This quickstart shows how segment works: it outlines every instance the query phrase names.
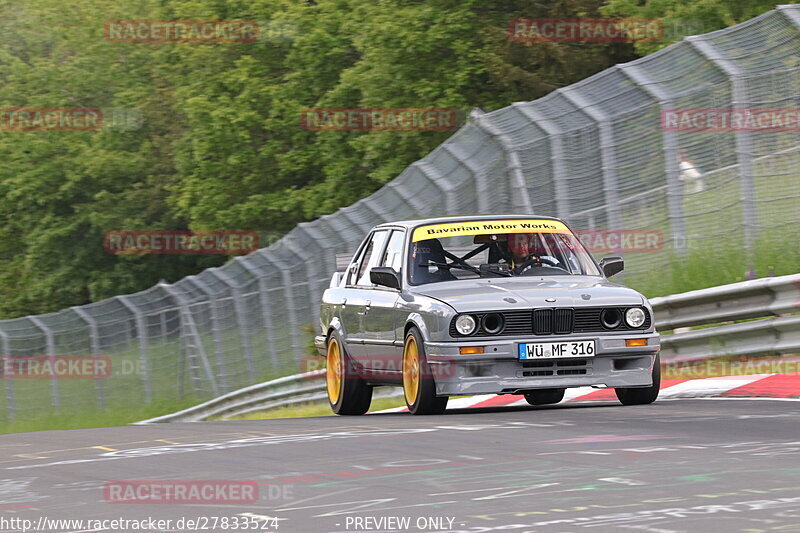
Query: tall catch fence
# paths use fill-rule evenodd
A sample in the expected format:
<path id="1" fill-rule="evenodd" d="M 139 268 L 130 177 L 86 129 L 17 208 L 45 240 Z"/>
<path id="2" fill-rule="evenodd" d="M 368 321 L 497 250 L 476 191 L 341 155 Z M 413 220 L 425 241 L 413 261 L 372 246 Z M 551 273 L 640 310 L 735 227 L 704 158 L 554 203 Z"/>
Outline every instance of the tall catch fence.
<path id="1" fill-rule="evenodd" d="M 786 5 L 736 27 L 689 38 L 642 59 L 617 66 L 531 102 L 521 102 L 487 114 L 477 110 L 453 136 L 371 196 L 310 223 L 300 224 L 276 244 L 171 284 L 162 283 L 141 292 L 42 315 L 0 321 L 0 347 L 5 360 L 37 355 L 53 361 L 59 356 L 110 357 L 111 375 L 97 379 L 0 379 L 0 422 L 51 414 L 74 413 L 154 402 L 205 399 L 269 378 L 301 371 L 300 362 L 310 351 L 311 327 L 317 324 L 319 298 L 334 271 L 336 252 L 353 251 L 370 227 L 382 221 L 453 214 L 513 212 L 559 216 L 579 230 L 656 230 L 663 236 L 663 246 L 648 253 L 626 253 L 626 282 L 656 274 L 667 264 L 699 250 L 706 254 L 734 250 L 743 254 L 757 254 L 762 243 L 777 242 L 800 223 L 800 137 L 797 132 L 759 131 L 707 132 L 664 131 L 661 112 L 683 108 L 800 108 L 800 5 Z M 687 179 L 686 164 L 702 174 L 702 185 Z"/>

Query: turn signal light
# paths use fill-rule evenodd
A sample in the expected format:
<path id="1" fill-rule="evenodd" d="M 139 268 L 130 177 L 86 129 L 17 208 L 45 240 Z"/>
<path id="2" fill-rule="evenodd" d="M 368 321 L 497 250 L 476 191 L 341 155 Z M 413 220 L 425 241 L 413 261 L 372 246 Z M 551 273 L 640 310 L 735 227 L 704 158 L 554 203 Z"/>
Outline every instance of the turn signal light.
<path id="1" fill-rule="evenodd" d="M 465 347 L 459 347 L 459 351 L 461 355 L 469 355 L 484 354 L 484 346 L 467 346 Z"/>
<path id="2" fill-rule="evenodd" d="M 625 343 L 626 347 L 647 346 L 647 339 L 626 339 Z"/>

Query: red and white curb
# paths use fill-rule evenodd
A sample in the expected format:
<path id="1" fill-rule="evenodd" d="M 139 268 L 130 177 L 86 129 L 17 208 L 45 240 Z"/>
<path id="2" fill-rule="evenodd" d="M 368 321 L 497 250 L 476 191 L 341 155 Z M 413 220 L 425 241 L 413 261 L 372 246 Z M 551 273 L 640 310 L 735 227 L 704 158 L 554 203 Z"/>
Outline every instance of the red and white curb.
<path id="1" fill-rule="evenodd" d="M 662 380 L 658 400 L 689 398 L 767 398 L 800 399 L 800 374 L 760 374 L 740 376 L 728 376 L 700 379 L 674 380 Z M 522 395 L 500 395 L 488 394 L 452 399 L 448 402 L 448 410 L 466 408 L 489 407 L 528 406 L 527 402 Z M 590 387 L 568 388 L 561 403 L 574 402 L 589 402 L 618 401 L 614 389 L 595 389 Z M 406 412 L 407 407 L 399 407 L 374 412 L 379 413 Z"/>

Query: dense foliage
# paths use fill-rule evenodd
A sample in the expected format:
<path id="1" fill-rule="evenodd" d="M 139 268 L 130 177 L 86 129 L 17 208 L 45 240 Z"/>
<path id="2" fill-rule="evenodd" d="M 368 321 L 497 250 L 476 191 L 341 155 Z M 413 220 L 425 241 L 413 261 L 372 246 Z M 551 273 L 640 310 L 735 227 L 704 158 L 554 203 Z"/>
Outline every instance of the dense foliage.
<path id="1" fill-rule="evenodd" d="M 608 0 L 555 0 L 550 2 L 463 0 L 82 0 L 65 5 L 61 0 L 0 0 L 0 107 L 83 107 L 119 110 L 101 131 L 0 131 L 0 318 L 45 312 L 145 288 L 163 278 L 171 281 L 226 260 L 225 256 L 111 255 L 102 250 L 103 233 L 120 229 L 237 229 L 279 233 L 368 195 L 451 135 L 447 132 L 312 132 L 299 127 L 300 110 L 307 107 L 439 107 L 492 110 L 516 101 L 531 100 L 656 47 L 624 43 L 598 44 L 509 42 L 507 23 L 516 18 L 631 16 L 701 21 L 703 32 L 726 26 L 769 9 L 771 4 L 730 0 Z M 110 43 L 103 35 L 104 23 L 120 19 L 255 19 L 262 30 L 256 43 L 183 44 Z"/>

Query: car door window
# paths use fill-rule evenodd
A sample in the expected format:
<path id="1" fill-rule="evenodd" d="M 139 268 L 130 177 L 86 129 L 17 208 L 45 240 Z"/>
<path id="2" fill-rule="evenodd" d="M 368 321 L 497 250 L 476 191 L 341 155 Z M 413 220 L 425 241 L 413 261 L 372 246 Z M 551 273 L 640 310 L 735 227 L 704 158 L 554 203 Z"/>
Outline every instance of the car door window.
<path id="1" fill-rule="evenodd" d="M 403 257 L 404 232 L 399 230 L 394 230 L 389 238 L 385 253 L 383 255 L 383 259 L 380 263 L 380 266 L 392 267 L 397 273 L 401 272 Z"/>
<path id="2" fill-rule="evenodd" d="M 359 263 L 356 279 L 356 285 L 361 286 L 372 286 L 369 275 L 369 270 L 373 267 L 377 265 L 390 231 L 386 230 L 374 232 L 370 241 L 367 245 Z"/>

